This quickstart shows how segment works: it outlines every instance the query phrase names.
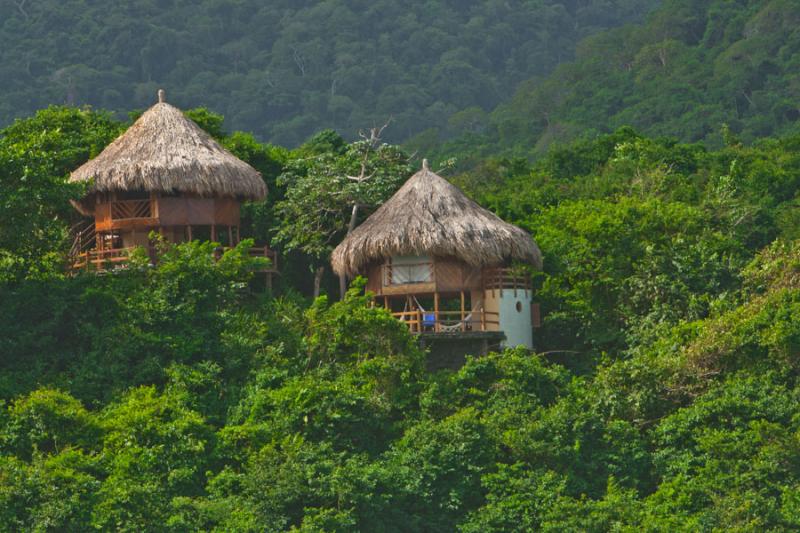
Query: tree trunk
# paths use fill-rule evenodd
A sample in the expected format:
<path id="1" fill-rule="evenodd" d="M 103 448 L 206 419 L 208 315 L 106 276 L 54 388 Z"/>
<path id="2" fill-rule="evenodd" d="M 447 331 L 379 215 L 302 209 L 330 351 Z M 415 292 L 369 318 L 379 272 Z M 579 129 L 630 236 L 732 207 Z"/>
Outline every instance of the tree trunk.
<path id="1" fill-rule="evenodd" d="M 321 266 L 315 270 L 314 281 L 313 297 L 316 299 L 320 294 L 320 290 L 322 279 L 324 273 L 325 267 Z"/>
<path id="2" fill-rule="evenodd" d="M 351 215 L 348 227 L 347 234 L 348 235 L 354 230 L 356 225 L 358 212 L 358 204 L 354 204 L 352 208 Z M 339 280 L 340 298 L 344 299 L 347 288 L 347 279 L 345 274 L 339 275 Z"/>

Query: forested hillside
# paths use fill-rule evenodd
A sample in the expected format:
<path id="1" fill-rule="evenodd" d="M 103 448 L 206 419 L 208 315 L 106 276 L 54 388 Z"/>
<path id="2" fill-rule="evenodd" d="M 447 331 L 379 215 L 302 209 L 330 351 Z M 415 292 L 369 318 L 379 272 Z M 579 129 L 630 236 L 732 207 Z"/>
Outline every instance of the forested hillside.
<path id="1" fill-rule="evenodd" d="M 578 40 L 604 29 L 640 20 L 658 0 L 522 0 L 500 1 L 444 0 L 406 2 L 357 0 L 298 1 L 211 0 L 202 2 L 170 1 L 11 0 L 0 3 L 0 126 L 50 104 L 91 105 L 118 112 L 151 105 L 156 88 L 166 88 L 172 101 L 184 107 L 201 104 L 225 115 L 233 128 L 252 132 L 262 139 L 295 147 L 319 129 L 333 128 L 351 137 L 359 130 L 394 119 L 388 135 L 397 142 L 432 126 L 447 126 L 455 133 L 472 128 L 473 119 L 510 96 L 521 81 L 550 72 L 558 63 L 571 59 Z"/>
<path id="2" fill-rule="evenodd" d="M 721 126 L 725 124 L 747 142 L 761 137 L 798 131 L 800 83 L 797 73 L 800 60 L 800 3 L 790 0 L 665 0 L 644 24 L 615 29 L 589 37 L 578 45 L 575 61 L 561 66 L 551 75 L 524 83 L 511 100 L 500 105 L 473 133 L 442 149 L 442 157 L 460 154 L 463 160 L 503 152 L 526 156 L 540 155 L 552 144 L 609 132 L 626 125 L 652 136 L 670 136 L 686 142 L 702 140 L 716 147 L 722 146 Z M 412 143 L 416 146 L 436 141 L 440 133 L 431 130 Z"/>
<path id="3" fill-rule="evenodd" d="M 797 5 L 789 0 L 665 0 L 644 25 L 593 32 L 642 15 L 647 2 L 430 2 L 408 6 L 385 2 L 272 2 L 270 10 L 254 2 L 34 2 L 0 3 L 0 109 L 4 117 L 23 116 L 0 131 L 0 532 L 37 531 L 393 532 L 678 531 L 788 532 L 800 530 L 800 132 L 796 131 Z M 360 278 L 342 299 L 327 268 L 330 252 L 346 233 L 354 204 L 360 222 L 402 184 L 435 145 L 434 167 L 483 206 L 532 233 L 544 256 L 544 268 L 532 278 L 544 318 L 532 351 L 516 349 L 468 360 L 462 369 L 435 371 L 406 326 L 373 304 Z M 66 177 L 130 126 L 123 114 L 49 103 L 90 101 L 120 112 L 152 103 L 155 86 L 170 85 L 172 100 L 229 111 L 228 120 L 202 106 L 185 114 L 264 176 L 270 196 L 242 207 L 242 232 L 280 251 L 280 278 L 267 290 L 247 241 L 223 253 L 215 242 L 173 244 L 150 235 L 161 256 L 156 266 L 140 248 L 125 267 L 103 274 L 66 274 L 70 229 L 81 217 L 70 203 L 83 192 Z M 422 131 L 404 146 L 317 129 L 332 124 L 346 134 L 384 118 L 393 113 L 396 139 Z M 485 113 L 526 77 L 542 74 L 490 114 Z M 571 43 L 591 33 L 578 47 L 576 62 L 547 71 L 571 55 Z M 315 280 L 321 282 L 322 297 L 311 297 Z M 264 144 L 258 135 L 291 145 Z"/>
<path id="4" fill-rule="evenodd" d="M 67 171 L 96 153 L 125 127 L 102 113 L 52 107 L 0 133 L 0 531 L 444 531 L 796 531 L 800 526 L 800 243 L 800 136 L 744 144 L 729 130 L 720 149 L 643 137 L 629 128 L 550 151 L 532 165 L 523 160 L 493 160 L 456 180 L 485 205 L 530 230 L 544 252 L 545 268 L 535 281 L 546 319 L 536 336 L 537 354 L 517 349 L 470 361 L 459 371 L 426 372 L 425 358 L 403 324 L 371 305 L 360 281 L 343 301 L 302 297 L 294 282 L 309 271 L 350 216 L 340 186 L 363 158 L 362 146 L 325 131 L 295 151 L 260 145 L 249 134 L 225 134 L 218 117 L 200 109 L 187 113 L 262 172 L 276 198 L 247 208 L 247 224 L 257 237 L 277 231 L 276 245 L 292 249 L 277 298 L 257 287 L 246 242 L 214 262 L 212 243 L 162 244 L 162 259 L 154 269 L 144 254 L 134 257 L 129 268 L 110 275 L 64 276 L 62 263 L 74 189 L 63 181 Z M 409 155 L 388 145 L 367 162 L 402 177 Z M 319 205 L 320 236 L 287 232 L 299 210 Z M 398 187 L 400 179 L 381 181 L 379 189 Z"/>

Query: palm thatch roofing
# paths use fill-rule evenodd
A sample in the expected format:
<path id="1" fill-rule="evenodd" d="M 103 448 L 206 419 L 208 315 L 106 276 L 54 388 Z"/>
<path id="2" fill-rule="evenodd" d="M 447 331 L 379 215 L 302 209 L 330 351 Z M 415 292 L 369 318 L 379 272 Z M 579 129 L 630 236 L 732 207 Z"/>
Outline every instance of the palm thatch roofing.
<path id="1" fill-rule="evenodd" d="M 164 101 L 164 91 L 159 90 L 159 102 L 146 111 L 128 130 L 109 145 L 96 157 L 73 172 L 70 177 L 70 182 L 90 182 L 90 192 L 138 190 L 169 193 L 178 192 L 209 196 L 241 197 L 256 200 L 266 197 L 266 186 L 259 172 L 230 153 L 178 109 Z"/>
<path id="2" fill-rule="evenodd" d="M 354 230 L 332 253 L 333 268 L 339 274 L 355 275 L 368 263 L 398 255 L 426 255 L 444 257 L 455 257 L 473 266 L 496 266 L 510 260 L 520 261 L 541 268 L 542 258 L 540 250 L 527 232 L 502 220 L 467 197 L 461 190 L 430 170 L 424 160 L 423 168 L 408 180 L 398 191 L 361 225 Z"/>

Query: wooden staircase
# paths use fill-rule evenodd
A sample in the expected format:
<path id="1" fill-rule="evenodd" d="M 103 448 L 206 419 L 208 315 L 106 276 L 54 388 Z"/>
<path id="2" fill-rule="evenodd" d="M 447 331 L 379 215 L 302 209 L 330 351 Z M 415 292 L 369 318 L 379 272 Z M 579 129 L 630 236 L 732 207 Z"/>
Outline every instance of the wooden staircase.
<path id="1" fill-rule="evenodd" d="M 72 268 L 81 268 L 86 265 L 78 265 L 85 259 L 88 252 L 96 246 L 96 233 L 94 220 L 84 220 L 72 226 L 70 230 L 70 234 L 72 238 L 72 244 L 68 254 L 69 263 Z"/>

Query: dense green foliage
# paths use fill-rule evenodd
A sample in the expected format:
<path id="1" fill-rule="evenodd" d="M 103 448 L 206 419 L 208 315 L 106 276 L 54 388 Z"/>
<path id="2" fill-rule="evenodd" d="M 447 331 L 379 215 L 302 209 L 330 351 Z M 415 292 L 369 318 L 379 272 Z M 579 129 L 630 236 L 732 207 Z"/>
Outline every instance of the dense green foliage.
<path id="1" fill-rule="evenodd" d="M 514 96 L 486 117 L 479 128 L 441 150 L 442 157 L 451 157 L 457 152 L 465 165 L 480 161 L 480 156 L 493 155 L 502 150 L 519 155 L 541 154 L 554 143 L 606 133 L 626 125 L 652 136 L 668 135 L 689 143 L 702 140 L 714 147 L 722 146 L 721 125 L 726 124 L 747 143 L 762 137 L 798 132 L 798 69 L 800 62 L 800 7 L 794 0 L 664 0 L 643 25 L 632 25 L 603 32 L 586 39 L 577 46 L 575 61 L 561 65 L 552 75 L 522 83 Z M 411 143 L 416 146 L 449 136 L 432 129 Z"/>
<path id="2" fill-rule="evenodd" d="M 120 126 L 106 114 L 66 109 L 51 108 L 40 112 L 34 118 L 17 122 L 0 133 L 0 188 L 3 192 L 0 205 L 0 279 L 17 276 L 35 270 L 60 270 L 59 256 L 49 254 L 66 246 L 70 219 L 77 218 L 68 200 L 79 196 L 80 190 L 66 183 L 66 177 L 70 171 L 95 155 L 121 132 Z"/>
<path id="3" fill-rule="evenodd" d="M 0 530 L 243 531 L 672 531 L 679 530 L 788 531 L 800 528 L 800 216 L 800 138 L 790 137 L 744 145 L 728 130 L 721 150 L 644 137 L 628 129 L 553 150 L 534 164 L 521 160 L 491 160 L 454 179 L 478 201 L 533 232 L 545 255 L 545 270 L 535 278 L 546 321 L 535 337 L 539 355 L 518 349 L 471 360 L 458 371 L 427 372 L 424 355 L 402 325 L 384 311 L 370 307 L 359 280 L 343 301 L 305 300 L 295 271 L 322 257 L 312 245 L 291 257 L 277 298 L 256 289 L 246 242 L 215 262 L 212 243 L 164 244 L 157 268 L 143 256 L 111 275 L 65 277 L 58 267 L 73 189 L 65 185 L 65 171 L 96 152 L 124 126 L 102 114 L 54 107 L 3 131 L 0 153 L 24 157 L 25 175 L 12 157 L 3 158 L 2 221 L 3 278 L 0 282 Z M 366 154 L 378 181 L 361 191 L 341 176 L 358 173 L 364 147 L 325 131 L 294 152 L 260 144 L 245 133 L 224 134 L 219 116 L 199 108 L 188 113 L 225 144 L 262 170 L 275 198 L 246 208 L 248 227 L 264 239 L 287 231 L 286 222 L 319 205 L 330 206 L 325 234 L 341 239 L 352 202 L 373 206 L 397 185 L 389 174 L 407 171 L 406 155 L 387 145 Z"/>
<path id="4" fill-rule="evenodd" d="M 544 329 L 542 349 L 567 349 L 592 352 L 617 351 L 647 340 L 653 329 L 679 321 L 704 318 L 717 307 L 726 305 L 740 285 L 739 272 L 756 251 L 779 237 L 790 239 L 798 238 L 797 192 L 800 187 L 800 138 L 766 139 L 748 148 L 726 132 L 730 144 L 719 151 L 708 151 L 701 145 L 681 145 L 672 141 L 643 138 L 629 129 L 551 152 L 532 166 L 521 160 L 494 161 L 458 178 L 464 187 L 505 218 L 529 229 L 547 257 L 539 291 L 551 327 Z"/>
<path id="5" fill-rule="evenodd" d="M 175 97 L 229 111 L 232 125 L 294 144 L 326 124 L 351 132 L 394 114 L 398 139 L 428 128 L 403 149 L 378 142 L 351 142 L 327 129 L 293 150 L 260 143 L 253 134 L 224 131 L 222 116 L 200 107 L 186 114 L 264 175 L 270 198 L 243 206 L 243 226 L 258 242 L 269 241 L 282 253 L 276 293 L 264 292 L 246 242 L 217 259 L 214 242 L 163 243 L 157 267 L 136 254 L 129 267 L 106 275 L 64 275 L 69 229 L 79 218 L 68 202 L 82 193 L 65 176 L 128 126 L 108 113 L 70 107 L 49 107 L 0 131 L 0 531 L 461 531 L 466 533 L 512 531 L 798 531 L 800 523 L 800 143 L 796 128 L 797 8 L 788 0 L 665 0 L 644 24 L 596 34 L 578 46 L 576 61 L 521 87 L 514 98 L 487 115 L 523 78 L 549 73 L 580 37 L 637 17 L 651 2 L 429 2 L 415 5 L 331 3 L 155 3 L 13 2 L 0 5 L 0 43 L 27 32 L 0 50 L 0 116 L 7 118 L 64 96 L 117 109 L 133 99 L 147 106 L 157 85 L 182 85 Z M 409 153 L 461 133 L 438 154 L 466 172 L 448 176 L 478 202 L 531 232 L 544 253 L 544 269 L 533 278 L 545 321 L 535 332 L 536 352 L 517 349 L 472 359 L 457 371 L 428 372 L 427 358 L 402 324 L 371 304 L 358 279 L 344 299 L 310 298 L 313 277 L 347 230 L 354 205 L 358 223 L 393 192 L 418 162 Z M 322 293 L 337 293 L 327 278 Z"/>
<path id="6" fill-rule="evenodd" d="M 260 138 L 294 147 L 322 128 L 334 128 L 349 136 L 393 117 L 393 125 L 387 136 L 397 142 L 430 127 L 447 125 L 453 135 L 476 127 L 475 120 L 512 94 L 521 81 L 550 72 L 558 63 L 573 58 L 576 42 L 601 30 L 642 19 L 658 0 L 523 0 L 501 1 L 450 0 L 396 2 L 391 0 L 257 1 L 210 0 L 202 2 L 166 1 L 14 0 L 0 3 L 0 126 L 50 104 L 91 105 L 117 111 L 152 105 L 158 87 L 166 88 L 169 100 L 185 107 L 202 103 L 227 116 L 233 128 L 254 132 Z"/>

